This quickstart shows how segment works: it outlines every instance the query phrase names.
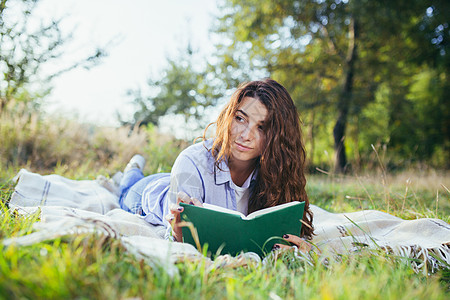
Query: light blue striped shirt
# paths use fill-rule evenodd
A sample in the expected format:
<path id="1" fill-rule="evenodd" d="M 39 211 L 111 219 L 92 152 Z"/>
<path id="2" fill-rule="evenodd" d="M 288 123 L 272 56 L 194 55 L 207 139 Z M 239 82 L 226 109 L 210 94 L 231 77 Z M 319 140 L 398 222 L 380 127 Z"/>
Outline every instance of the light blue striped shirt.
<path id="1" fill-rule="evenodd" d="M 142 199 L 143 210 L 146 214 L 145 219 L 148 222 L 155 225 L 169 226 L 169 223 L 163 217 L 169 213 L 169 203 L 176 203 L 176 196 L 179 191 L 183 191 L 191 197 L 199 199 L 204 203 L 208 203 L 234 210 L 237 210 L 236 196 L 228 166 L 224 160 L 219 166 L 219 168 L 216 167 L 214 158 L 209 150 L 212 146 L 214 140 L 210 139 L 207 141 L 191 145 L 180 153 L 175 162 L 170 173 L 149 183 L 143 192 Z M 249 190 L 252 191 L 257 174 L 257 172 L 253 172 Z"/>

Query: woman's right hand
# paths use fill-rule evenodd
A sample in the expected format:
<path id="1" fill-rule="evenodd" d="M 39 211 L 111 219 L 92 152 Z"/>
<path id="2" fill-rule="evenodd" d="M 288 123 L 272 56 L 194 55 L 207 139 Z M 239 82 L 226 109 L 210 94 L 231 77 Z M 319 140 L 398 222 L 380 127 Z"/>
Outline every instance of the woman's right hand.
<path id="1" fill-rule="evenodd" d="M 177 203 L 175 204 L 171 203 L 169 207 L 170 213 L 164 218 L 171 223 L 172 229 L 172 234 L 176 242 L 177 241 L 182 241 L 182 232 L 181 228 L 178 224 L 181 222 L 181 218 L 180 214 L 183 210 L 183 207 L 179 205 L 181 201 L 184 203 L 202 207 L 203 205 L 201 201 L 195 198 L 189 197 L 186 193 L 182 192 L 178 192 L 177 197 Z"/>

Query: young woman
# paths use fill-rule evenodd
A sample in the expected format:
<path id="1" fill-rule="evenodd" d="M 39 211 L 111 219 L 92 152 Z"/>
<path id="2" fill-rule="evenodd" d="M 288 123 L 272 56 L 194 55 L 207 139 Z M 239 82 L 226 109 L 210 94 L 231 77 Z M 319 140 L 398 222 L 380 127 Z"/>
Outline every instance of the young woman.
<path id="1" fill-rule="evenodd" d="M 182 151 L 176 160 L 170 174 L 155 174 L 144 178 L 139 163 L 143 166 L 142 157 L 133 157 L 121 182 L 120 204 L 123 209 L 143 215 L 150 224 L 167 226 L 175 240 L 181 240 L 181 229 L 177 225 L 180 220 L 180 212 L 184 209 L 177 204 L 183 202 L 201 206 L 205 202 L 236 210 L 246 214 L 260 209 L 294 201 L 305 201 L 301 238 L 310 239 L 313 233 L 312 222 L 312 214 L 309 208 L 309 202 L 305 189 L 306 180 L 304 173 L 305 153 L 297 110 L 287 90 L 274 80 L 266 79 L 243 84 L 236 90 L 227 106 L 223 109 L 215 123 L 217 129 L 213 139 L 205 139 L 206 128 L 202 143 L 195 144 Z M 299 237 L 285 234 L 284 238 L 304 249 L 304 241 Z M 275 249 L 285 247 L 276 243 Z"/>

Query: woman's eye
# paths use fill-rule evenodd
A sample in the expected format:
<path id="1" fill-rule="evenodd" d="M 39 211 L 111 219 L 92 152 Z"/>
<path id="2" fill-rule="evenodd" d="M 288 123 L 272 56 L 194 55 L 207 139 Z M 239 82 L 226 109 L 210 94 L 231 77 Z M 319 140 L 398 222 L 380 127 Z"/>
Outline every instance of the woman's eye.
<path id="1" fill-rule="evenodd" d="M 234 117 L 236 118 L 235 119 L 240 122 L 244 121 L 244 118 L 238 115 Z"/>
<path id="2" fill-rule="evenodd" d="M 259 125 L 258 128 L 258 130 L 263 131 L 264 129 L 265 128 L 261 125 Z"/>

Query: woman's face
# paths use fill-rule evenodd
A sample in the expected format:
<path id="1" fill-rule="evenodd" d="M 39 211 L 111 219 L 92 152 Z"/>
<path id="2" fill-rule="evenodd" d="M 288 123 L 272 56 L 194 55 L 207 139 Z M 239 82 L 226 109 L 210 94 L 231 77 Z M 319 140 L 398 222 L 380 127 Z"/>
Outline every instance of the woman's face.
<path id="1" fill-rule="evenodd" d="M 257 99 L 249 97 L 245 97 L 241 102 L 232 122 L 231 127 L 231 157 L 234 163 L 241 161 L 243 162 L 253 160 L 261 155 L 265 139 L 263 128 L 268 112 L 266 107 Z"/>

